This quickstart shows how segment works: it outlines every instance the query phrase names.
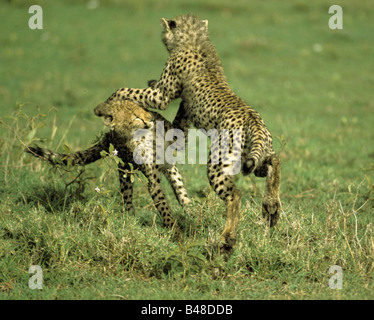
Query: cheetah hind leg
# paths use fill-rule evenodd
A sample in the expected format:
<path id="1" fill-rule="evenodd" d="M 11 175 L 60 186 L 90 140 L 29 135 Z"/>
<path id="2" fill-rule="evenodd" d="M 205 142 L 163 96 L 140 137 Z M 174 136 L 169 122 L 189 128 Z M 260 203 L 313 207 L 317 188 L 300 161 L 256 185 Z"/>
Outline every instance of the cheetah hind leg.
<path id="1" fill-rule="evenodd" d="M 268 224 L 271 227 L 275 226 L 278 220 L 281 207 L 280 199 L 279 195 L 280 181 L 280 169 L 281 165 L 279 157 L 274 153 L 265 161 L 267 169 L 262 170 L 261 168 L 259 172 L 266 172 L 266 182 L 265 193 L 263 198 L 262 207 L 262 213 Z"/>
<path id="2" fill-rule="evenodd" d="M 244 176 L 246 176 L 252 173 L 256 166 L 256 162 L 255 159 L 251 158 L 249 158 L 243 163 L 242 172 Z"/>
<path id="3" fill-rule="evenodd" d="M 219 248 L 219 253 L 224 255 L 227 258 L 232 254 L 236 241 L 238 223 L 240 218 L 241 196 L 241 192 L 233 186 L 233 193 L 230 200 L 227 201 L 227 215 L 226 222 L 224 230 L 221 235 L 221 242 Z"/>
<path id="4" fill-rule="evenodd" d="M 233 252 L 237 236 L 237 229 L 240 218 L 241 198 L 241 192 L 235 185 L 234 180 L 234 176 L 226 173 L 221 159 L 219 159 L 218 164 L 213 164 L 211 160 L 218 160 L 213 158 L 214 151 L 216 150 L 212 149 L 209 158 L 207 169 L 209 183 L 220 199 L 224 201 L 226 205 L 226 211 L 227 215 L 224 229 L 221 235 L 218 250 L 219 254 L 221 254 L 227 259 Z"/>
<path id="5" fill-rule="evenodd" d="M 253 172 L 254 173 L 256 177 L 266 177 L 268 173 L 268 168 L 267 163 L 264 162 L 262 165 L 259 165 L 257 161 L 253 158 L 250 158 L 245 161 L 242 168 L 242 172 L 245 177 Z"/>

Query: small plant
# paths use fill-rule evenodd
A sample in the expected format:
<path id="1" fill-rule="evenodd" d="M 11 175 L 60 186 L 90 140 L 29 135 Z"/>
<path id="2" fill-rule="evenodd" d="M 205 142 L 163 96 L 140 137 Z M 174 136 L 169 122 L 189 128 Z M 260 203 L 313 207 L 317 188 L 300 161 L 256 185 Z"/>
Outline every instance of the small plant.
<path id="1" fill-rule="evenodd" d="M 105 160 L 113 161 L 118 167 L 120 163 L 123 167 L 125 164 L 122 159 L 118 156 L 119 152 L 118 151 L 113 145 L 114 144 L 110 144 L 108 152 L 104 150 L 103 149 L 100 153 L 101 157 Z M 147 182 L 147 180 L 145 176 L 138 169 L 134 169 L 134 167 L 132 163 L 126 163 L 129 167 L 130 169 L 117 169 L 122 172 L 124 177 L 126 178 L 129 173 L 130 175 L 130 179 L 133 184 L 135 180 L 135 176 L 137 177 L 140 182 Z"/>
<path id="2" fill-rule="evenodd" d="M 4 168 L 4 183 L 8 184 L 8 178 L 11 156 L 15 156 L 22 161 L 19 165 L 23 165 L 22 159 L 23 147 L 36 141 L 46 141 L 43 139 L 39 139 L 35 138 L 37 131 L 45 125 L 46 113 L 41 113 L 38 108 L 38 113 L 34 116 L 30 116 L 22 110 L 25 105 L 26 104 L 20 103 L 15 106 L 15 110 L 11 115 L 0 118 L 0 126 L 6 129 L 6 136 L 4 140 L 0 140 L 1 144 L 0 156 L 6 153 L 6 158 Z M 54 109 L 52 107 L 49 112 Z"/>
<path id="3" fill-rule="evenodd" d="M 207 261 L 205 257 L 201 252 L 199 248 L 205 245 L 205 242 L 193 242 L 186 245 L 179 243 L 179 247 L 169 253 L 165 258 L 166 262 L 169 262 L 171 270 L 176 273 L 182 273 L 184 279 L 190 272 L 196 273 L 200 272 L 206 267 Z"/>

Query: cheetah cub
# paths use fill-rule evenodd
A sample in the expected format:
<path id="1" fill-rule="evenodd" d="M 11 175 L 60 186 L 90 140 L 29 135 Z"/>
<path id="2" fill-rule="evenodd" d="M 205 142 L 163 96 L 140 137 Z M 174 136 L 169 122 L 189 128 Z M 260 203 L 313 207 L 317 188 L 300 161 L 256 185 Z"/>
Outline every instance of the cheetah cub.
<path id="1" fill-rule="evenodd" d="M 178 201 L 183 206 L 188 205 L 191 201 L 188 196 L 182 180 L 182 176 L 176 166 L 171 164 L 155 164 L 155 133 L 156 127 L 155 122 L 163 124 L 165 131 L 169 130 L 173 127 L 167 120 L 157 113 L 147 111 L 130 101 L 118 101 L 106 104 L 102 104 L 95 110 L 95 114 L 104 119 L 104 123 L 110 127 L 111 131 L 107 132 L 95 145 L 88 149 L 70 154 L 62 154 L 38 147 L 27 147 L 25 151 L 35 156 L 46 160 L 53 164 L 61 163 L 66 165 L 71 158 L 72 165 L 86 165 L 101 159 L 100 151 L 104 150 L 108 151 L 111 143 L 118 151 L 118 155 L 122 160 L 124 164 L 119 163 L 118 167 L 120 187 L 121 192 L 126 211 L 135 212 L 132 202 L 133 184 L 131 180 L 132 173 L 123 174 L 130 169 L 129 163 L 132 163 L 134 168 L 139 170 L 148 178 L 148 189 L 155 205 L 162 217 L 164 226 L 169 227 L 174 227 L 180 237 L 180 231 L 176 221 L 172 216 L 171 212 L 167 203 L 165 195 L 160 184 L 163 173 L 171 185 Z M 137 140 L 133 139 L 135 132 L 139 129 L 143 129 L 151 135 L 150 144 L 144 143 L 144 139 Z M 165 142 L 165 148 L 171 143 Z"/>
<path id="2" fill-rule="evenodd" d="M 191 122 L 196 128 L 205 130 L 216 129 L 222 137 L 224 131 L 228 131 L 229 156 L 235 156 L 239 158 L 233 166 L 238 166 L 244 175 L 252 173 L 259 177 L 266 177 L 266 184 L 262 207 L 262 213 L 270 227 L 274 226 L 277 222 L 281 206 L 279 195 L 280 181 L 280 160 L 273 150 L 272 143 L 272 137 L 259 113 L 249 106 L 231 90 L 225 77 L 223 68 L 217 53 L 208 36 L 208 22 L 191 15 L 177 17 L 171 20 L 162 19 L 163 33 L 162 39 L 169 55 L 159 80 L 148 82 L 149 87 L 144 89 L 120 88 L 108 98 L 106 102 L 121 100 L 130 100 L 146 108 L 166 109 L 171 100 L 181 98 L 182 102 L 174 123 L 184 130 Z M 238 222 L 240 217 L 241 193 L 234 184 L 234 178 L 232 174 L 227 174 L 230 164 L 225 163 L 222 153 L 222 145 L 213 142 L 207 166 L 208 178 L 212 187 L 221 199 L 226 202 L 227 214 L 227 219 L 221 238 L 221 250 L 231 252 L 236 240 Z M 235 148 L 235 142 L 239 143 L 240 148 Z M 234 133 L 240 131 L 239 139 Z"/>

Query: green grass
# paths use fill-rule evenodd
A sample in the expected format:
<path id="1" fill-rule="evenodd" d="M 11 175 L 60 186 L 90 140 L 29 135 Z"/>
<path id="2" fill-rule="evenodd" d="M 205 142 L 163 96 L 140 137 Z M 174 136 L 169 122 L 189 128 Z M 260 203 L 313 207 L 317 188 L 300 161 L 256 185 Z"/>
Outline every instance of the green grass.
<path id="1" fill-rule="evenodd" d="M 374 241 L 373 216 L 374 162 L 373 131 L 374 117 L 373 72 L 373 4 L 368 0 L 358 2 L 340 1 L 344 14 L 344 30 L 329 30 L 328 25 L 330 1 L 230 1 L 127 1 L 103 0 L 97 9 L 87 10 L 87 1 L 37 1 L 43 8 L 44 30 L 28 29 L 28 1 L 1 1 L 0 103 L 0 298 L 5 299 L 374 299 Z M 234 91 L 260 112 L 274 137 L 274 146 L 282 158 L 281 198 L 284 210 L 276 227 L 268 231 L 260 214 L 264 179 L 237 177 L 237 184 L 243 192 L 242 211 L 236 250 L 227 262 L 217 254 L 217 243 L 225 221 L 225 207 L 208 185 L 205 165 L 179 165 L 187 188 L 195 203 L 191 213 L 184 213 L 177 203 L 169 186 L 163 182 L 173 210 L 187 231 L 182 244 L 174 243 L 170 231 L 164 229 L 143 182 L 136 181 L 134 200 L 138 213 L 134 216 L 122 213 L 114 162 L 105 161 L 68 172 L 45 164 L 23 153 L 24 144 L 35 142 L 62 152 L 64 143 L 74 150 L 88 147 L 104 128 L 100 120 L 93 115 L 93 108 L 119 87 L 145 87 L 147 80 L 159 77 L 167 56 L 160 39 L 159 19 L 191 12 L 208 19 L 211 37 L 221 57 L 230 84 Z M 43 290 L 31 290 L 28 285 L 30 265 L 40 265 L 43 270 Z M 343 290 L 329 289 L 329 267 L 337 264 L 343 269 Z M 175 101 L 163 115 L 172 120 L 179 104 Z M 95 186 L 101 186 L 103 192 L 94 192 Z"/>

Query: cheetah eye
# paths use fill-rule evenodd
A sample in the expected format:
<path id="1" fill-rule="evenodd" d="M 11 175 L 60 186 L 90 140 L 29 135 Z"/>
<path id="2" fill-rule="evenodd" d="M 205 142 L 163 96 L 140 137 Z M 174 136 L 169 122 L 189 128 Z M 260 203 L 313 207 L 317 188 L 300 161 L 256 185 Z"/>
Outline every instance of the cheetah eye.
<path id="1" fill-rule="evenodd" d="M 145 125 L 146 126 L 147 125 L 144 120 L 138 117 L 135 117 L 133 120 L 134 123 L 137 122 L 139 126 L 141 123 L 141 125 Z"/>

